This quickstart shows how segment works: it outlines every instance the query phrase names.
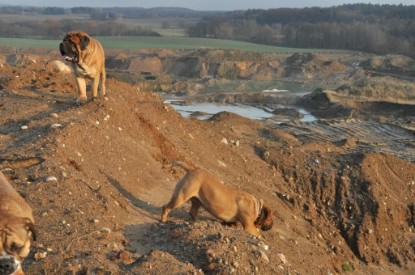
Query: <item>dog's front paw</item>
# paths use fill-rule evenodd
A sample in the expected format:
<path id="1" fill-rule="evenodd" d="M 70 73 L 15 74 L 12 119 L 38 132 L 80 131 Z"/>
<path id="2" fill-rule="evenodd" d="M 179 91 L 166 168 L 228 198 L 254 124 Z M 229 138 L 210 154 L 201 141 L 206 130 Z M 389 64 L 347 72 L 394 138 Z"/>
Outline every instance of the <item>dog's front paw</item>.
<path id="1" fill-rule="evenodd" d="M 76 101 L 76 104 L 81 105 L 87 102 L 87 97 L 78 97 Z"/>

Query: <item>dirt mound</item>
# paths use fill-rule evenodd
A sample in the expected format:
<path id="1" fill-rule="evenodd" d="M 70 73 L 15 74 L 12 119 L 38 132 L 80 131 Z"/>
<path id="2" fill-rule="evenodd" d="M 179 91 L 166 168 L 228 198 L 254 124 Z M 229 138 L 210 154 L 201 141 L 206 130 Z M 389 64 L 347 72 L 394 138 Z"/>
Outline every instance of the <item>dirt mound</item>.
<path id="1" fill-rule="evenodd" d="M 262 148 L 269 153 L 265 159 L 272 165 L 285 174 L 287 185 L 281 186 L 277 194 L 282 199 L 289 205 L 295 209 L 304 210 L 304 217 L 311 225 L 319 228 L 321 236 L 328 236 L 332 231 L 332 237 L 341 237 L 344 242 L 340 241 L 332 248 L 336 254 L 348 258 L 350 253 L 367 263 L 380 264 L 390 262 L 399 266 L 403 266 L 414 261 L 414 251 L 410 248 L 412 244 L 411 231 L 412 215 L 413 201 L 406 195 L 400 199 L 398 194 L 412 194 L 412 184 L 414 180 L 414 164 L 405 162 L 400 159 L 376 154 L 361 155 L 329 147 L 325 144 L 315 143 L 300 147 L 305 153 L 298 152 L 296 147 L 290 150 L 289 155 L 296 155 L 295 163 L 289 159 L 286 152 L 282 154 L 269 148 Z M 322 217 L 328 221 L 324 228 L 320 228 L 315 222 Z M 336 150 L 339 154 L 337 155 L 338 163 L 330 157 Z M 297 173 L 297 167 L 306 167 L 304 173 Z M 339 158 L 343 158 L 347 162 L 342 162 Z M 405 249 L 401 244 L 407 244 Z M 330 227 L 335 226 L 335 231 Z M 390 225 L 394 228 L 392 231 Z"/>
<path id="2" fill-rule="evenodd" d="M 155 94 L 140 92 L 137 87 L 109 78 L 107 84 L 109 96 L 78 106 L 74 104 L 76 89 L 74 78 L 48 69 L 44 61 L 15 67 L 7 66 L 0 67 L 0 168 L 33 209 L 39 235 L 23 265 L 27 274 L 61 274 L 184 273 L 249 273 L 276 274 L 341 273 L 347 269 L 360 273 L 409 273 L 415 269 L 414 231 L 415 221 L 415 167 L 414 163 L 383 153 L 375 153 L 371 146 L 361 151 L 360 140 L 345 143 L 340 133 L 335 141 L 308 141 L 300 135 L 287 133 L 282 125 L 277 129 L 272 129 L 258 122 L 228 113 L 219 114 L 207 121 L 183 118 Z M 177 181 L 185 171 L 169 166 L 173 160 L 180 160 L 201 166 L 215 174 L 229 186 L 242 189 L 266 200 L 274 211 L 274 227 L 259 239 L 249 235 L 239 226 L 236 230 L 223 226 L 202 210 L 197 222 L 189 222 L 187 213 L 180 209 L 173 211 L 169 223 L 159 223 L 161 206 L 169 200 Z"/>
<path id="3" fill-rule="evenodd" d="M 353 113 L 353 109 L 341 103 L 332 102 L 326 91 L 322 89 L 317 89 L 309 94 L 299 99 L 296 103 L 307 108 L 314 115 L 321 118 L 350 118 Z"/>
<path id="4" fill-rule="evenodd" d="M 340 115 L 342 117 L 355 117 L 362 115 L 376 117 L 387 115 L 397 117 L 411 117 L 415 115 L 415 95 L 413 91 L 415 90 L 415 84 L 411 82 L 402 80 L 400 81 L 389 78 L 378 78 L 362 80 L 351 85 L 343 85 L 334 90 L 329 90 L 317 89 L 312 93 L 305 96 L 299 99 L 298 104 L 302 105 L 311 110 L 314 115 L 324 118 L 333 118 Z"/>
<path id="5" fill-rule="evenodd" d="M 284 69 L 284 75 L 287 77 L 301 78 L 312 79 L 316 78 L 327 77 L 334 74 L 339 74 L 343 73 L 347 71 L 347 66 L 336 60 L 332 60 L 328 59 L 324 56 L 319 54 L 309 53 L 296 53 L 286 58 L 286 66 Z"/>
<path id="6" fill-rule="evenodd" d="M 310 53 L 296 53 L 288 57 L 286 61 L 288 65 L 295 66 L 302 66 L 310 64 L 319 64 L 324 63 L 325 59 L 322 55 Z"/>
<path id="7" fill-rule="evenodd" d="M 354 101 L 367 102 L 385 102 L 402 104 L 411 105 L 415 105 L 415 85 L 413 82 L 403 81 L 399 81 L 388 78 L 383 78 L 381 79 L 377 79 L 361 81 L 353 85 L 343 85 L 336 89 L 336 93 L 340 96 L 347 97 Z"/>
<path id="8" fill-rule="evenodd" d="M 158 52 L 154 50 L 138 51 L 130 54 L 123 52 L 109 51 L 106 60 L 106 66 L 110 75 L 124 81 L 128 79 L 133 83 L 142 82 L 141 80 L 154 80 L 154 91 L 168 91 L 168 89 L 163 89 L 162 85 L 169 84 L 171 88 L 178 82 L 191 78 L 200 80 L 207 79 L 223 80 L 268 81 L 286 78 L 305 81 L 319 81 L 323 78 L 330 77 L 332 81 L 349 77 L 348 67 L 341 62 L 339 58 L 317 54 L 307 53 L 300 53 L 287 57 L 286 54 L 260 53 L 231 50 L 213 50 L 202 49 L 198 50 L 164 50 Z M 210 86 L 201 80 L 199 84 L 204 88 L 198 90 L 209 90 Z M 169 83 L 165 83 L 166 75 L 170 79 Z M 145 76 L 139 75 L 144 72 Z"/>
<path id="9" fill-rule="evenodd" d="M 377 56 L 373 57 L 366 61 L 362 63 L 362 66 L 364 66 L 368 67 L 372 69 L 397 69 L 408 68 L 414 65 L 414 60 L 411 58 L 406 56 L 398 55 L 389 55 L 385 56 Z"/>

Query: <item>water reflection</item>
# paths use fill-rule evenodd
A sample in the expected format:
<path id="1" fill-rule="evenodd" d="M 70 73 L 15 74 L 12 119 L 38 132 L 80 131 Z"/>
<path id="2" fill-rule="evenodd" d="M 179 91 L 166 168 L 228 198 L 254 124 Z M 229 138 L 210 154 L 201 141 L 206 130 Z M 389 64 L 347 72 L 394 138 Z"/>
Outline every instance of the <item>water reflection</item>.
<path id="1" fill-rule="evenodd" d="M 304 116 L 299 120 L 302 122 L 312 122 L 317 120 L 317 118 L 304 109 L 302 108 L 298 108 L 298 111 Z"/>
<path id="2" fill-rule="evenodd" d="M 272 110 L 267 110 L 260 108 L 248 105 L 242 104 L 231 104 L 209 103 L 192 103 L 184 105 L 181 100 L 173 100 L 169 99 L 164 102 L 169 104 L 184 117 L 197 116 L 200 120 L 205 120 L 216 114 L 224 111 L 234 113 L 241 116 L 252 119 L 259 120 L 273 119 L 276 123 L 280 122 L 287 121 L 287 117 L 279 122 L 277 118 L 272 112 Z M 300 121 L 305 122 L 312 122 L 318 119 L 302 108 L 298 108 L 298 111 L 303 115 Z"/>

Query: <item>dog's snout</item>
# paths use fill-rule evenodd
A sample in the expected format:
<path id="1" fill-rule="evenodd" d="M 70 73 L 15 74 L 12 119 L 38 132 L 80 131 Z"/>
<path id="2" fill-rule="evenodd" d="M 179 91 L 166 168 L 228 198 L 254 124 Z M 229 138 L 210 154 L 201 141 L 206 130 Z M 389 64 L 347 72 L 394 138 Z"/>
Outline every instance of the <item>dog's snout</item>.
<path id="1" fill-rule="evenodd" d="M 4 259 L 0 259 L 0 274 L 13 274 L 16 270 L 18 267 L 18 265 L 16 263 L 13 258 L 2 258 Z"/>
<path id="2" fill-rule="evenodd" d="M 265 225 L 261 226 L 261 230 L 266 231 L 270 230 L 273 226 L 273 221 L 271 220 L 272 221 L 268 224 L 263 224 Z"/>

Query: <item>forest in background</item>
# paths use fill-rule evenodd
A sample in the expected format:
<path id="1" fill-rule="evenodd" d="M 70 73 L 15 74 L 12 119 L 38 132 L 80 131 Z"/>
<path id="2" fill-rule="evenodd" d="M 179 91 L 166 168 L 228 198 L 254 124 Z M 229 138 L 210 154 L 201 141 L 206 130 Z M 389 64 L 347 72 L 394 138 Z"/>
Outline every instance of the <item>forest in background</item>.
<path id="1" fill-rule="evenodd" d="M 236 11 L 208 16 L 190 29 L 189 35 L 199 37 L 206 36 L 227 39 L 233 39 L 281 46 L 305 48 L 341 49 L 356 50 L 384 54 L 392 53 L 410 55 L 415 56 L 415 6 L 359 4 L 353 4 L 327 8 L 315 8 L 293 9 L 284 8 L 278 9 Z"/>
<path id="2" fill-rule="evenodd" d="M 198 37 L 237 40 L 277 46 L 320 49 L 338 49 L 355 50 L 383 54 L 402 54 L 415 57 L 415 6 L 359 4 L 352 4 L 326 8 L 317 7 L 297 9 L 291 8 L 242 10 L 226 12 L 196 11 L 183 8 L 99 8 L 77 7 L 69 9 L 65 8 L 50 7 L 46 8 L 9 6 L 0 7 L 0 14 L 9 15 L 15 14 L 21 19 L 11 22 L 4 21 L 0 16 L 0 36 L 11 37 L 61 38 L 68 30 L 81 29 L 93 35 L 104 36 L 160 36 L 158 29 L 138 24 L 130 24 L 134 21 L 152 20 L 159 23 L 161 28 L 172 31 L 176 28 L 185 29 L 184 34 L 191 37 Z M 39 15 L 42 20 L 25 20 L 23 15 Z"/>

